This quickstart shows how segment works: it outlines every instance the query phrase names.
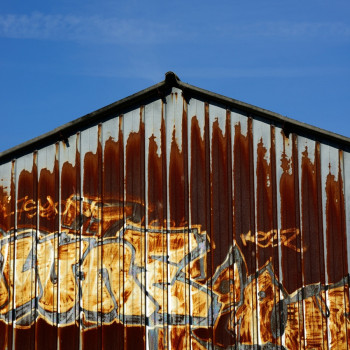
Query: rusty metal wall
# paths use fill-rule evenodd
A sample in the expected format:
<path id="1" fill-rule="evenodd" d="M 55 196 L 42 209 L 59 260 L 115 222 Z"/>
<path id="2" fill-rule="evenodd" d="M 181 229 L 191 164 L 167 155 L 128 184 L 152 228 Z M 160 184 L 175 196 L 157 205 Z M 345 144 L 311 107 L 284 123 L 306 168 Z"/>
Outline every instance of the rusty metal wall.
<path id="1" fill-rule="evenodd" d="M 180 89 L 175 88 L 165 97 L 81 131 L 61 141 L 0 166 L 0 349 L 256 349 L 255 344 L 262 349 L 348 349 L 350 345 L 349 277 L 350 213 L 350 154 L 328 145 L 294 134 L 286 136 L 280 128 L 239 112 L 193 98 L 185 100 Z"/>

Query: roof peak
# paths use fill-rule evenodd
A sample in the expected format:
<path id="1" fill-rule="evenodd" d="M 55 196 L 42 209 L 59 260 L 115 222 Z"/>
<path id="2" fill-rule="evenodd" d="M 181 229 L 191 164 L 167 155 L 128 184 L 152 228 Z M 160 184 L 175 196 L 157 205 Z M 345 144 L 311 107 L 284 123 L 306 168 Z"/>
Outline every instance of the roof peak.
<path id="1" fill-rule="evenodd" d="M 181 81 L 179 77 L 173 72 L 171 71 L 169 71 L 165 73 L 165 84 L 171 86 L 178 86 Z"/>

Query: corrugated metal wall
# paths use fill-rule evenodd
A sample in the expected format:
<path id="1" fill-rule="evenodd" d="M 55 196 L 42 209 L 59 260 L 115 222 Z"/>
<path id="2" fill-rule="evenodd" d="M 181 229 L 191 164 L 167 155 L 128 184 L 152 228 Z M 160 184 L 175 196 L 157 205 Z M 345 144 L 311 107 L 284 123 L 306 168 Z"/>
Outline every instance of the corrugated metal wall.
<path id="1" fill-rule="evenodd" d="M 249 349 L 259 343 L 265 350 L 279 346 L 288 349 L 346 349 L 350 347 L 349 273 L 350 215 L 350 154 L 322 143 L 293 134 L 286 137 L 281 129 L 255 118 L 192 98 L 187 103 L 180 89 L 175 88 L 166 97 L 77 133 L 62 141 L 0 166 L 0 349 Z"/>

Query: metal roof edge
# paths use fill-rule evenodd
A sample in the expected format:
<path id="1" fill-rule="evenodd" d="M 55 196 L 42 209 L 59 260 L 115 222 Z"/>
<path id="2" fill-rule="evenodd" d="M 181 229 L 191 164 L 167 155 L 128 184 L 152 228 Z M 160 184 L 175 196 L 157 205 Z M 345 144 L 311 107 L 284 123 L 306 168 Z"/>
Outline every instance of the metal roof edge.
<path id="1" fill-rule="evenodd" d="M 292 133 L 307 134 L 309 137 L 314 136 L 317 140 L 335 143 L 348 149 L 350 149 L 350 138 L 315 126 L 310 125 L 268 110 L 234 99 L 213 92 L 179 81 L 178 87 L 182 89 L 188 96 L 192 95 L 202 99 L 205 99 L 222 105 L 246 112 L 248 117 L 261 117 L 270 121 L 276 125 L 280 125 L 286 134 Z"/>
<path id="2" fill-rule="evenodd" d="M 306 134 L 310 137 L 312 135 L 318 140 L 334 143 L 342 147 L 350 149 L 350 138 L 295 120 L 271 111 L 237 100 L 222 95 L 182 82 L 174 72 L 167 72 L 165 75 L 165 80 L 161 82 L 92 112 L 65 124 L 37 137 L 13 147 L 0 153 L 0 164 L 45 146 L 50 142 L 55 142 L 66 139 L 72 134 L 82 128 L 86 128 L 91 123 L 96 124 L 111 113 L 124 110 L 136 104 L 155 97 L 163 98 L 166 94 L 166 90 L 172 87 L 177 87 L 183 90 L 185 97 L 197 97 L 208 102 L 213 102 L 242 111 L 246 112 L 248 117 L 260 117 L 268 120 L 276 125 L 280 125 L 286 134 L 293 133 Z"/>
<path id="3" fill-rule="evenodd" d="M 102 120 L 105 117 L 120 110 L 126 110 L 133 105 L 139 102 L 159 96 L 162 97 L 165 92 L 164 90 L 169 87 L 169 81 L 165 80 L 129 96 L 108 105 L 85 115 L 56 128 L 46 133 L 22 143 L 0 153 L 0 165 L 7 161 L 12 160 L 22 155 L 43 147 L 51 142 L 55 142 L 67 139 L 72 134 L 82 128 L 86 128 L 91 123 L 95 124 Z"/>

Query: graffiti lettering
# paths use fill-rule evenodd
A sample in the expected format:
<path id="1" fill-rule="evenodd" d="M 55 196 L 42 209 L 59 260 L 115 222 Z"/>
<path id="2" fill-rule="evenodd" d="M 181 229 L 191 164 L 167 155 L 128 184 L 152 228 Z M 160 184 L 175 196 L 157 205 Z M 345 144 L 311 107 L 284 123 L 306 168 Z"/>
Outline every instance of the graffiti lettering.
<path id="1" fill-rule="evenodd" d="M 204 329 L 212 325 L 223 328 L 234 340 L 237 349 L 252 349 L 258 343 L 261 349 L 273 349 L 283 336 L 289 348 L 295 348 L 300 342 L 300 328 L 305 329 L 308 345 L 304 348 L 322 348 L 323 340 L 320 331 L 325 324 L 330 324 L 332 348 L 341 348 L 346 342 L 347 330 L 342 329 L 343 325 L 350 325 L 349 289 L 349 275 L 335 283 L 306 285 L 289 294 L 277 277 L 270 261 L 249 275 L 245 259 L 234 239 L 225 260 L 208 276 L 208 254 L 215 246 L 200 226 L 164 228 L 154 222 L 146 227 L 140 213 L 143 209 L 142 203 L 111 201 L 102 201 L 97 198 L 83 198 L 73 195 L 59 205 L 49 195 L 44 203 L 25 197 L 18 201 L 17 212 L 18 217 L 33 218 L 37 215 L 48 220 L 53 220 L 61 212 L 61 231 L 50 232 L 44 228 L 21 227 L 5 231 L 1 228 L 0 251 L 0 321 L 14 320 L 16 328 L 28 328 L 40 317 L 50 323 L 62 327 L 79 322 L 83 330 L 103 324 L 121 323 L 127 326 L 142 326 L 147 325 L 151 341 L 160 337 L 164 327 L 170 326 L 179 329 L 190 326 L 191 337 L 198 347 L 221 349 L 226 347 L 217 345 Z M 300 253 L 295 241 L 300 234 L 298 229 L 240 234 L 243 245 L 254 244 L 261 248 L 283 246 Z M 300 326 L 300 316 L 305 324 Z"/>
<path id="2" fill-rule="evenodd" d="M 287 229 L 276 231 L 278 230 L 273 230 L 266 232 L 261 231 L 257 231 L 256 236 L 250 231 L 248 233 L 240 235 L 243 245 L 247 246 L 247 241 L 255 244 L 262 248 L 284 246 L 293 250 L 300 253 L 301 249 L 297 247 L 295 241 L 297 237 L 301 234 L 298 228 L 294 228 L 292 229 Z"/>
<path id="3" fill-rule="evenodd" d="M 16 320 L 18 326 L 27 327 L 35 320 L 31 317 L 33 301 L 38 301 L 39 313 L 51 323 L 57 322 L 57 317 L 61 324 L 69 324 L 75 321 L 75 311 L 80 295 L 86 322 L 85 327 L 90 327 L 97 322 L 100 285 L 103 295 L 102 313 L 105 321 L 118 319 L 129 324 L 141 324 L 147 316 L 151 325 L 164 324 L 185 324 L 189 315 L 183 303 L 179 303 L 179 290 L 191 289 L 198 291 L 193 294 L 194 315 L 193 322 L 199 322 L 204 318 L 217 318 L 220 309 L 217 296 L 210 296 L 207 286 L 199 283 L 191 275 L 188 265 L 199 259 L 203 275 L 206 272 L 201 260 L 208 250 L 209 244 L 207 235 L 196 226 L 185 232 L 183 228 L 164 231 L 155 229 L 147 230 L 127 222 L 120 231 L 115 233 L 115 237 L 102 240 L 92 237 L 84 237 L 80 246 L 76 236 L 62 232 L 54 234 L 40 234 L 42 238 L 35 244 L 36 230 L 22 230 L 18 232 L 16 242 L 16 286 L 11 285 L 7 275 L 2 273 L 2 280 L 6 282 L 1 287 L 1 297 L 8 300 L 15 291 L 15 308 L 22 310 Z M 14 238 L 12 234 L 1 242 L 2 256 L 7 256 L 11 245 L 13 250 Z M 60 286 L 59 295 L 59 312 L 53 306 L 55 285 L 59 282 Z M 147 295 L 148 313 L 134 300 L 141 300 L 142 295 Z M 165 238 L 169 240 L 168 259 L 165 260 L 162 242 Z M 145 243 L 149 246 L 147 264 L 141 256 Z M 11 311 L 3 304 L 0 310 L 0 317 L 4 318 Z M 163 290 L 169 288 L 169 305 L 164 304 Z M 211 301 L 209 306 L 215 310 L 214 314 L 209 313 L 209 308 L 202 308 L 209 297 Z M 55 239 L 57 239 L 59 267 L 55 258 Z M 164 277 L 164 273 L 158 273 L 169 269 L 169 275 Z M 14 263 L 12 259 L 4 263 L 10 266 Z M 146 291 L 145 274 L 147 274 L 147 285 L 151 286 Z M 39 277 L 35 286 L 35 272 Z"/>

